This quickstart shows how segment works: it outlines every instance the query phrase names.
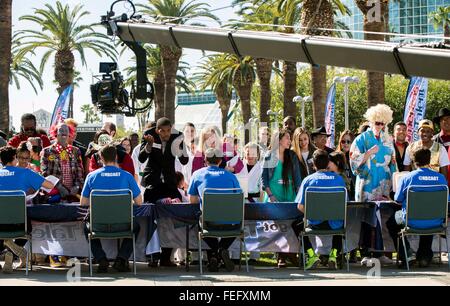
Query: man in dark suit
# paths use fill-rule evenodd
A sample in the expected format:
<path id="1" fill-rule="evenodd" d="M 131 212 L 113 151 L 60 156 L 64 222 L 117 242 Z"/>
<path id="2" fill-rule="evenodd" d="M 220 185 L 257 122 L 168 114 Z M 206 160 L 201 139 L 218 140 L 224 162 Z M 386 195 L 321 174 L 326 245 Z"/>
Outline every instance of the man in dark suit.
<path id="1" fill-rule="evenodd" d="M 165 197 L 178 198 L 180 197 L 177 187 L 175 177 L 175 159 L 178 155 L 181 164 L 185 165 L 188 161 L 188 157 L 186 149 L 183 144 L 183 134 L 176 130 L 172 129 L 172 124 L 168 118 L 160 118 L 157 122 L 156 127 L 146 130 L 144 134 L 145 143 L 142 144 L 138 159 L 142 163 L 148 162 L 143 174 L 142 186 L 146 188 L 144 195 L 144 201 L 154 203 L 158 200 Z"/>
<path id="2" fill-rule="evenodd" d="M 175 170 L 175 158 L 177 155 L 182 165 L 188 164 L 188 155 L 183 143 L 183 134 L 176 130 L 172 129 L 172 124 L 170 120 L 166 118 L 161 118 L 156 122 L 156 127 L 148 129 L 144 133 L 144 142 L 141 146 L 140 152 L 138 158 L 141 163 L 148 162 L 144 170 L 141 185 L 146 188 L 144 194 L 144 201 L 154 203 L 158 200 L 166 197 L 175 198 L 182 200 L 177 188 Z M 170 257 L 172 249 L 164 248 L 162 250 L 160 264 L 162 266 L 173 266 L 174 264 L 170 262 Z"/>

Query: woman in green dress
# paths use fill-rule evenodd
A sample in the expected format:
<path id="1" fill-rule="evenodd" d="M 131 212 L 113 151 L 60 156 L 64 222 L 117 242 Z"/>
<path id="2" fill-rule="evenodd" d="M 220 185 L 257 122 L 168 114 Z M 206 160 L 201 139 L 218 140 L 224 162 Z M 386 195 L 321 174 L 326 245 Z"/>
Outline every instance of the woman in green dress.
<path id="1" fill-rule="evenodd" d="M 265 202 L 292 202 L 292 205 L 296 205 L 294 202 L 302 180 L 297 155 L 290 149 L 291 143 L 291 137 L 288 130 L 283 129 L 273 135 L 270 149 L 266 154 L 263 165 L 262 182 L 263 180 L 263 189 L 265 192 Z M 286 267 L 286 262 L 285 260 L 289 253 L 279 253 L 278 264 L 279 267 Z M 296 260 L 296 254 L 289 256 L 294 265 Z"/>

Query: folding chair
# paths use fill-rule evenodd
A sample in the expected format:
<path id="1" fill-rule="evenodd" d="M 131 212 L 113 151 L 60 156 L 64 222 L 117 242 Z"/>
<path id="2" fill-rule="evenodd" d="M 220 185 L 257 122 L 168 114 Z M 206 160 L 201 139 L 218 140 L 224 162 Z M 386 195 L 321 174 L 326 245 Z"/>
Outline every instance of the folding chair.
<path id="1" fill-rule="evenodd" d="M 304 236 L 332 236 L 337 235 L 342 237 L 343 243 L 343 248 L 341 252 L 342 259 L 344 259 L 344 253 L 348 252 L 347 248 L 346 233 L 347 207 L 347 190 L 343 187 L 319 187 L 311 186 L 306 189 L 304 213 L 304 218 L 305 230 L 300 232 L 301 246 L 302 246 L 301 251 L 303 255 L 303 263 L 304 271 L 306 271 L 306 261 L 304 241 Z M 311 220 L 321 220 L 325 221 L 336 220 L 343 220 L 343 227 L 339 229 L 321 230 L 316 230 L 309 227 L 308 219 Z M 349 256 L 347 256 L 347 271 L 349 271 Z"/>
<path id="2" fill-rule="evenodd" d="M 135 238 L 133 231 L 133 202 L 132 193 L 130 189 L 110 190 L 101 190 L 97 189 L 91 191 L 90 198 L 90 223 L 88 236 L 89 246 L 89 262 L 90 276 L 92 276 L 92 260 L 91 239 L 116 239 L 131 238 L 133 242 L 133 267 L 134 275 L 136 275 L 136 261 Z"/>
<path id="3" fill-rule="evenodd" d="M 0 191 L 0 224 L 4 226 L 14 226 L 18 228 L 10 231 L 0 231 L 0 240 L 26 239 L 28 243 L 27 251 L 26 270 L 26 276 L 28 276 L 29 270 L 29 265 L 32 249 L 32 243 L 31 234 L 28 235 L 26 197 L 25 192 L 21 191 Z"/>
<path id="4" fill-rule="evenodd" d="M 448 185 L 430 185 L 426 186 L 412 185 L 407 188 L 405 227 L 398 233 L 397 242 L 397 249 L 399 252 L 399 239 L 401 235 L 403 244 L 405 257 L 407 257 L 407 252 L 405 242 L 405 237 L 413 235 L 423 236 L 424 235 L 439 235 L 439 255 L 441 252 L 441 244 L 440 235 L 446 236 L 447 252 L 450 257 L 450 250 L 448 237 L 446 233 L 448 222 L 447 218 L 448 214 Z M 422 229 L 413 228 L 408 225 L 411 220 L 430 220 L 433 219 L 443 219 L 442 224 L 434 228 Z M 409 264 L 406 258 L 406 267 L 409 272 Z M 450 270 L 450 259 L 448 263 Z M 398 256 L 397 257 L 397 265 L 398 263 Z"/>
<path id="5" fill-rule="evenodd" d="M 203 238 L 207 237 L 222 238 L 230 238 L 234 237 L 240 239 L 240 255 L 239 262 L 241 261 L 242 247 L 244 248 L 246 265 L 246 271 L 249 272 L 248 263 L 248 257 L 246 253 L 246 248 L 244 236 L 244 194 L 240 188 L 232 188 L 228 189 L 218 188 L 206 188 L 203 193 L 202 202 L 202 213 L 200 219 L 200 226 L 198 236 L 198 247 L 200 259 L 200 273 L 203 273 L 202 263 L 203 255 L 201 246 Z M 242 266 L 239 263 L 239 269 Z"/>

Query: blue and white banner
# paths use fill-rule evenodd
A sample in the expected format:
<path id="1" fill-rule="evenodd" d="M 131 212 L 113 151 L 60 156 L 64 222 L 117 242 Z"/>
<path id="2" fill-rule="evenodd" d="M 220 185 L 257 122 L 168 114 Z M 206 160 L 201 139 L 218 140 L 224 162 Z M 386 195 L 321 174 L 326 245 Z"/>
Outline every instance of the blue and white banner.
<path id="1" fill-rule="evenodd" d="M 69 110 L 70 103 L 70 99 L 72 94 L 73 89 L 73 85 L 69 85 L 69 86 L 65 88 L 65 89 L 58 98 L 53 112 L 51 121 L 50 128 L 67 119 Z"/>
<path id="2" fill-rule="evenodd" d="M 326 101 L 325 116 L 325 126 L 327 133 L 331 135 L 328 139 L 326 145 L 331 148 L 335 148 L 335 103 L 336 89 L 336 85 L 337 84 L 333 83 L 330 88 L 327 97 Z"/>
<path id="3" fill-rule="evenodd" d="M 409 84 L 407 93 L 405 106 L 404 119 L 403 119 L 407 126 L 407 132 L 406 141 L 411 142 L 419 140 L 419 137 L 417 131 L 420 120 L 424 119 L 426 110 L 427 93 L 428 89 L 428 79 L 420 77 L 412 77 Z"/>

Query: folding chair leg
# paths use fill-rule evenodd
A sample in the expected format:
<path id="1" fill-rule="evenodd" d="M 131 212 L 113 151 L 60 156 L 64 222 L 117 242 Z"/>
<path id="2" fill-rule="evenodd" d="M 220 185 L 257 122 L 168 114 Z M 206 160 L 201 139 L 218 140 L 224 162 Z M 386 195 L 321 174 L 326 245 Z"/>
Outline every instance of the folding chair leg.
<path id="1" fill-rule="evenodd" d="M 302 251 L 303 255 L 303 269 L 305 273 L 306 271 L 306 257 L 305 250 L 304 237 L 302 234 L 301 236 Z"/>
<path id="2" fill-rule="evenodd" d="M 247 251 L 245 241 L 245 237 L 242 237 L 242 242 L 244 249 L 245 256 L 246 268 L 246 272 L 249 273 L 249 269 L 248 260 L 249 254 L 247 254 Z"/>
<path id="3" fill-rule="evenodd" d="M 441 244 L 441 235 L 438 235 L 439 247 L 439 251 L 438 256 L 439 254 L 439 267 L 441 267 L 442 263 L 442 259 Z"/>
<path id="4" fill-rule="evenodd" d="M 349 266 L 349 261 L 350 253 L 348 249 L 347 243 L 347 239 L 346 238 L 348 237 L 343 236 L 344 243 L 343 245 L 345 249 L 345 255 L 347 267 L 347 272 L 349 272 L 350 271 Z"/>
<path id="5" fill-rule="evenodd" d="M 402 239 L 404 251 L 406 264 L 407 270 L 408 272 L 409 270 L 409 266 L 408 257 L 405 241 L 405 237 L 403 233 L 402 234 Z"/>
<path id="6" fill-rule="evenodd" d="M 30 253 L 29 251 L 30 256 L 29 260 L 30 264 L 30 271 L 33 271 L 33 260 L 32 253 L 33 255 L 32 251 L 33 253 L 32 243 L 32 239 L 31 236 L 28 242 L 29 242 L 29 247 Z"/>
<path id="7" fill-rule="evenodd" d="M 448 237 L 449 235 L 444 236 L 446 237 L 447 254 L 448 263 L 448 267 L 450 271 L 450 252 L 449 239 Z"/>
<path id="8" fill-rule="evenodd" d="M 399 252 L 400 254 L 399 245 L 399 235 L 397 235 L 397 244 L 396 251 L 397 249 L 396 263 L 397 267 L 399 264 Z"/>
<path id="9" fill-rule="evenodd" d="M 132 237 L 133 243 L 133 269 L 135 277 L 137 275 L 136 260 L 136 255 L 135 240 L 135 236 L 134 233 Z"/>
<path id="10" fill-rule="evenodd" d="M 239 271 L 241 271 L 241 263 L 242 251 L 242 247 L 243 243 L 242 239 L 239 239 L 240 250 L 239 255 Z"/>
<path id="11" fill-rule="evenodd" d="M 26 259 L 26 276 L 28 276 L 29 272 L 29 267 L 30 255 L 31 251 L 30 246 L 30 239 L 26 239 L 29 241 L 27 241 L 28 247 Z"/>
<path id="12" fill-rule="evenodd" d="M 202 248 L 201 243 L 202 245 L 202 239 L 201 232 L 199 232 L 198 235 L 198 244 L 199 260 L 200 274 L 203 274 L 202 263 L 203 259 Z"/>
<path id="13" fill-rule="evenodd" d="M 88 251 L 89 259 L 89 265 L 90 277 L 94 276 L 93 275 L 92 268 L 92 259 L 91 242 L 91 238 L 89 235 L 88 239 L 89 245 L 89 253 Z"/>

